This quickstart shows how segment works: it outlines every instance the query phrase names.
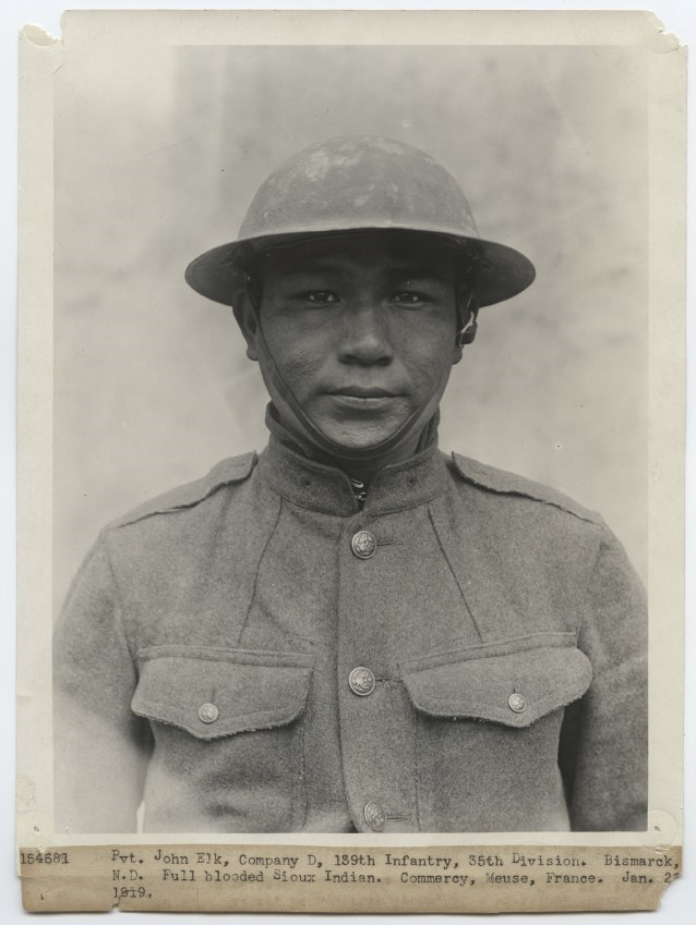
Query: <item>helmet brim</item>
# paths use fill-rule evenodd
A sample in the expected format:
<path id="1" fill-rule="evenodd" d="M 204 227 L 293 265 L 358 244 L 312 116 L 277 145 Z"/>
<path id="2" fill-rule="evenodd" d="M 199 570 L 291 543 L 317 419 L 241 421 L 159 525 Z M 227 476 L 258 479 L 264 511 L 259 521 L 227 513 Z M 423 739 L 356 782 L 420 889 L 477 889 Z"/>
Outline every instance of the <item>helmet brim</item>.
<path id="1" fill-rule="evenodd" d="M 476 265 L 474 289 L 481 307 L 500 303 L 517 295 L 529 287 L 535 278 L 536 272 L 533 264 L 524 254 L 509 246 L 483 239 L 423 230 L 401 229 L 392 227 L 349 229 L 342 231 L 359 231 L 402 230 L 420 234 L 435 234 L 465 244 L 461 257 L 469 263 L 473 257 Z M 243 249 L 257 250 L 310 237 L 315 234 L 341 233 L 334 229 L 330 231 L 312 231 L 245 239 L 217 246 L 201 254 L 188 265 L 185 274 L 186 281 L 197 293 L 224 305 L 233 306 L 239 290 L 246 284 L 240 266 L 240 257 Z"/>

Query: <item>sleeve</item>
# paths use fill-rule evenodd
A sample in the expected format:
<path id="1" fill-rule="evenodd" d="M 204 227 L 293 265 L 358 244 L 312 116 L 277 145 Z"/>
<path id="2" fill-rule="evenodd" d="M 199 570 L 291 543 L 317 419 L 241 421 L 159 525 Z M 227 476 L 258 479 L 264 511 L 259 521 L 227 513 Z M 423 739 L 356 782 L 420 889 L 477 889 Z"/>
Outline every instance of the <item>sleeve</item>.
<path id="1" fill-rule="evenodd" d="M 647 609 L 644 590 L 619 541 L 606 528 L 592 575 L 587 604 L 578 633 L 578 646 L 590 659 L 593 670 L 592 683 L 583 698 L 567 708 L 561 735 L 559 762 L 566 785 L 572 829 L 576 831 L 639 831 L 647 828 L 648 758 Z"/>
<path id="2" fill-rule="evenodd" d="M 74 581 L 55 630 L 53 650 L 54 734 L 54 799 L 56 832 L 84 833 L 93 832 L 136 832 L 136 815 L 141 800 L 148 755 L 152 746 L 148 724 L 131 712 L 130 706 L 137 679 L 136 669 L 125 634 L 106 542 L 98 542 L 86 559 Z"/>

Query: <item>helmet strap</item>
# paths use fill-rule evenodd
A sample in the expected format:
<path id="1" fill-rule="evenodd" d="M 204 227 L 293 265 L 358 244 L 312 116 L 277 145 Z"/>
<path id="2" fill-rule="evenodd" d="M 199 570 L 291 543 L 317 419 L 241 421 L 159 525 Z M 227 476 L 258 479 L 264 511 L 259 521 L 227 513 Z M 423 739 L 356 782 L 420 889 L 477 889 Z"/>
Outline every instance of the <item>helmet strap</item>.
<path id="1" fill-rule="evenodd" d="M 261 292 L 254 276 L 246 270 L 243 275 L 247 295 L 251 304 L 256 324 L 255 343 L 259 358 L 263 358 L 266 375 L 270 376 L 272 383 L 306 436 L 314 445 L 332 457 L 357 462 L 368 462 L 376 460 L 398 448 L 416 429 L 424 427 L 434 412 L 429 406 L 432 399 L 441 391 L 450 372 L 449 368 L 444 367 L 427 400 L 421 408 L 414 411 L 389 438 L 371 447 L 357 449 L 346 447 L 327 436 L 312 420 L 303 408 L 283 376 L 265 338 L 260 311 Z M 460 348 L 473 342 L 477 328 L 478 302 L 473 288 L 469 288 L 467 301 L 462 310 L 457 299 L 457 312 L 460 326 L 454 343 Z"/>
<path id="2" fill-rule="evenodd" d="M 257 311 L 256 316 L 257 324 L 256 341 L 259 357 L 263 357 L 265 368 L 275 389 L 285 403 L 307 438 L 322 451 L 335 458 L 356 462 L 368 462 L 376 460 L 398 448 L 415 430 L 422 429 L 434 412 L 429 406 L 431 400 L 440 390 L 449 371 L 445 366 L 428 399 L 422 408 L 414 411 L 390 437 L 373 446 L 365 448 L 350 448 L 333 440 L 322 431 L 305 411 L 284 378 L 268 346 Z"/>
<path id="3" fill-rule="evenodd" d="M 258 305 L 248 293 L 252 305 L 256 322 L 255 343 L 259 357 L 263 362 L 265 372 L 274 387 L 308 439 L 321 450 L 335 458 L 358 462 L 368 462 L 376 460 L 398 448 L 415 430 L 424 427 L 434 412 L 429 406 L 432 399 L 442 388 L 450 370 L 444 366 L 439 378 L 434 385 L 428 400 L 421 408 L 414 411 L 390 437 L 373 446 L 365 448 L 350 448 L 333 440 L 322 431 L 305 411 L 283 376 L 265 338 Z"/>

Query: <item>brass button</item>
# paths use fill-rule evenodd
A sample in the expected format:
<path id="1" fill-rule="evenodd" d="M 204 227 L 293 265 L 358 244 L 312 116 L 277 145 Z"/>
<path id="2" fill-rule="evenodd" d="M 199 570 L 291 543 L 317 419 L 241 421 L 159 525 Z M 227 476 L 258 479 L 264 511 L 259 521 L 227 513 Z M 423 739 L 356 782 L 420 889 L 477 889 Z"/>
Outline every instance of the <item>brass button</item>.
<path id="1" fill-rule="evenodd" d="M 374 802 L 369 802 L 364 806 L 363 814 L 366 822 L 369 827 L 375 831 L 383 831 L 386 823 L 386 815 L 381 805 Z"/>
<path id="2" fill-rule="evenodd" d="M 516 693 L 512 693 L 508 699 L 508 705 L 513 712 L 520 713 L 524 712 L 527 706 L 526 698 L 522 694 Z"/>
<path id="3" fill-rule="evenodd" d="M 213 703 L 206 703 L 201 706 L 198 712 L 199 718 L 203 723 L 213 723 L 218 719 L 219 713 L 218 709 Z"/>
<path id="4" fill-rule="evenodd" d="M 357 667 L 350 672 L 348 682 L 351 690 L 358 696 L 368 696 L 375 690 L 375 677 L 371 670 L 364 667 Z"/>
<path id="5" fill-rule="evenodd" d="M 377 546 L 376 540 L 373 534 L 365 530 L 361 530 L 354 535 L 351 540 L 351 548 L 354 555 L 361 559 L 367 559 L 372 557 L 375 553 Z"/>

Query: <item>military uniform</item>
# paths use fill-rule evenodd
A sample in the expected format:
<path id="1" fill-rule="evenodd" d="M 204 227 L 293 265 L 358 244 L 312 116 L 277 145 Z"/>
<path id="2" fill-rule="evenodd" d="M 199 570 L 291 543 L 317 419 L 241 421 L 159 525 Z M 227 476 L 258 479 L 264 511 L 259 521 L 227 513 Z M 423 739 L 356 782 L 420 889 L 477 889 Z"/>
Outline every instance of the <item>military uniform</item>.
<path id="1" fill-rule="evenodd" d="M 104 530 L 75 580 L 55 641 L 57 820 L 72 831 L 132 831 L 143 798 L 145 831 L 254 832 L 627 830 L 645 828 L 647 777 L 644 593 L 618 542 L 599 517 L 559 493 L 454 454 L 448 458 L 432 443 L 411 459 L 378 472 L 361 508 L 347 475 L 291 449 L 277 428 L 264 452 L 225 460 L 204 478 L 145 505 Z"/>

